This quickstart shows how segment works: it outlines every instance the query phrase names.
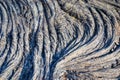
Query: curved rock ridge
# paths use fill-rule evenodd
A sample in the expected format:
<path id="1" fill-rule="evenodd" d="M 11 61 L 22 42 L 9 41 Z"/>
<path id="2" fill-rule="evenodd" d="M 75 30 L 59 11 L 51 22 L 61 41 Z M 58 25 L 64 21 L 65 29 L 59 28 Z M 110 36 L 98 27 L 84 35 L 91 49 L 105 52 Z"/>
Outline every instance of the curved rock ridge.
<path id="1" fill-rule="evenodd" d="M 0 0 L 0 80 L 119 80 L 120 78 L 120 0 Z"/>

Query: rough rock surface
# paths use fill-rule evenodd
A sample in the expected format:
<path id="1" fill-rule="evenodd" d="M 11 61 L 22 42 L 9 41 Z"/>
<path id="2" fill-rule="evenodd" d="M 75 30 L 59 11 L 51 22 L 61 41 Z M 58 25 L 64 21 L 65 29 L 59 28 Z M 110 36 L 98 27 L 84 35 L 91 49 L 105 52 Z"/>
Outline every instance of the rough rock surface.
<path id="1" fill-rule="evenodd" d="M 0 80 L 119 80 L 120 78 L 120 0 L 0 0 Z"/>

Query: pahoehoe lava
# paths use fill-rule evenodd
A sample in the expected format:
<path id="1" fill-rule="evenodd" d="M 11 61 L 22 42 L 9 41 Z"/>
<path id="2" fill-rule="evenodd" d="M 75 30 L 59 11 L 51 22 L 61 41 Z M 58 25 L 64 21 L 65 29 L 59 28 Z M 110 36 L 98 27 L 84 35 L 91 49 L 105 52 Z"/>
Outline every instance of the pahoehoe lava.
<path id="1" fill-rule="evenodd" d="M 120 0 L 0 0 L 0 80 L 120 80 Z"/>

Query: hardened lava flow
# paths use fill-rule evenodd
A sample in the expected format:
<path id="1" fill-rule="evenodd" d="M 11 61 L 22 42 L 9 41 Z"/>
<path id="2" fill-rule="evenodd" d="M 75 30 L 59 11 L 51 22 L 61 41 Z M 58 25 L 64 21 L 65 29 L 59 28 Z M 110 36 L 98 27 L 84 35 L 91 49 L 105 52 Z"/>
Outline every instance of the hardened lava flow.
<path id="1" fill-rule="evenodd" d="M 0 0 L 0 80 L 119 80 L 120 78 L 120 0 Z"/>

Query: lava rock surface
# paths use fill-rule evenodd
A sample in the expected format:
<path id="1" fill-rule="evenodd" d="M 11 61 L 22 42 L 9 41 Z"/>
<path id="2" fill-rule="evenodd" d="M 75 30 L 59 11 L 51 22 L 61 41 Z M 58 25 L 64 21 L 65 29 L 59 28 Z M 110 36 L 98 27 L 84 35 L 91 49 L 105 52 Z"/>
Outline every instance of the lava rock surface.
<path id="1" fill-rule="evenodd" d="M 120 0 L 0 0 L 0 80 L 120 80 Z"/>

